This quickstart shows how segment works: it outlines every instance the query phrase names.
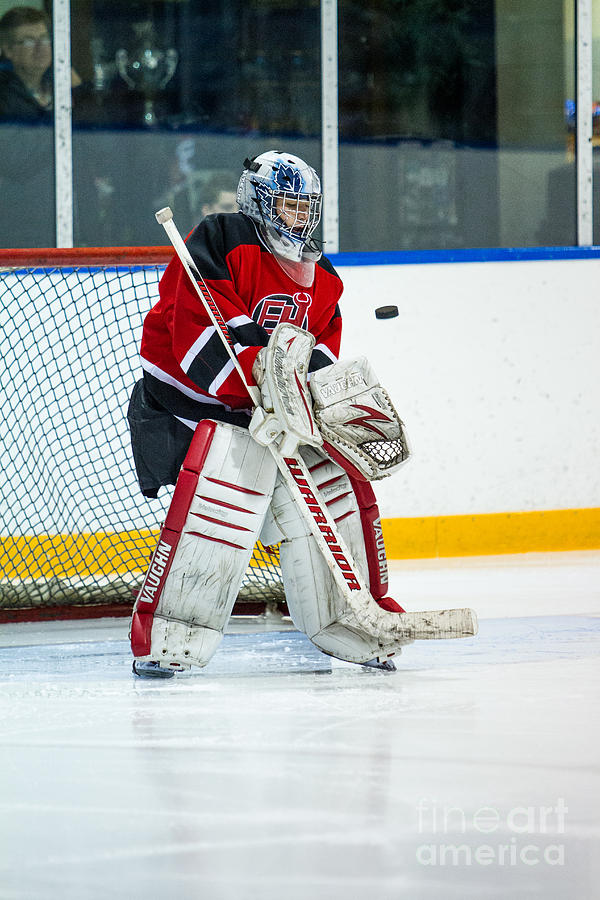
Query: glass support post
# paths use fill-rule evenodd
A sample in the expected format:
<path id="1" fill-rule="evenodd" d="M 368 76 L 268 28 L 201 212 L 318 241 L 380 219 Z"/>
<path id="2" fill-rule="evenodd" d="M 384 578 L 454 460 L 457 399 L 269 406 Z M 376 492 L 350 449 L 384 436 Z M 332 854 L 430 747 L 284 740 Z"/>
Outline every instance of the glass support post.
<path id="1" fill-rule="evenodd" d="M 322 231 L 326 254 L 339 253 L 339 160 L 338 137 L 338 9 L 337 0 L 321 0 L 321 80 L 323 200 Z"/>
<path id="2" fill-rule="evenodd" d="M 73 247 L 73 169 L 72 144 L 71 50 L 70 0 L 53 0 L 53 54 L 55 186 L 56 247 Z"/>
<path id="3" fill-rule="evenodd" d="M 576 73 L 577 83 L 576 123 L 577 209 L 577 240 L 579 246 L 593 245 L 593 157 L 592 134 L 593 123 L 592 60 L 592 0 L 577 0 L 576 14 L 577 22 L 576 51 L 577 69 Z"/>

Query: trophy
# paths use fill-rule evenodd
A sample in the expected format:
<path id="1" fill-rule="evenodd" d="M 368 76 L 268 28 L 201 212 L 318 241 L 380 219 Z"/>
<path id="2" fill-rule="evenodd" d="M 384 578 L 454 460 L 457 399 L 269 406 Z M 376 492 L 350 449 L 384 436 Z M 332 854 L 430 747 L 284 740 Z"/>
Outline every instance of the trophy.
<path id="1" fill-rule="evenodd" d="M 151 22 L 142 22 L 133 26 L 137 36 L 135 51 L 130 55 L 126 49 L 120 49 L 116 52 L 115 59 L 118 72 L 128 86 L 140 92 L 144 98 L 144 106 L 143 121 L 146 126 L 154 126 L 157 122 L 155 107 L 156 98 L 172 78 L 176 70 L 178 62 L 178 52 L 172 48 L 164 50 L 159 45 Z"/>

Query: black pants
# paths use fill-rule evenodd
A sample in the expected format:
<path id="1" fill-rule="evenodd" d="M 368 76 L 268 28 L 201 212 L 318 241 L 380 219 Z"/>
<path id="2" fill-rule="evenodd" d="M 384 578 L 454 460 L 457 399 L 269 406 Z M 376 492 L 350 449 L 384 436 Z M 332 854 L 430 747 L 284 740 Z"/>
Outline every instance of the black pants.
<path id="1" fill-rule="evenodd" d="M 160 486 L 175 485 L 182 464 L 194 433 L 192 429 L 183 424 L 168 410 L 159 404 L 149 391 L 143 379 L 136 383 L 132 392 L 127 414 L 130 430 L 134 462 L 141 491 L 147 497 L 156 499 Z M 238 413 L 207 404 L 204 418 L 227 422 L 244 427 L 248 427 L 250 417 L 245 413 Z"/>

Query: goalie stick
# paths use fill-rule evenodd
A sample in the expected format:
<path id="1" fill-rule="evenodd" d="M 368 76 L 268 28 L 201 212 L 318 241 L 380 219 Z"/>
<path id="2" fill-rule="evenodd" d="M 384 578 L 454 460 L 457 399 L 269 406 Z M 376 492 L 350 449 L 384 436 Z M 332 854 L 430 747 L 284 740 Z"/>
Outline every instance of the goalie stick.
<path id="1" fill-rule="evenodd" d="M 320 502 L 316 485 L 305 463 L 299 455 L 282 454 L 271 442 L 268 447 L 286 484 L 295 498 L 302 515 L 306 520 L 321 552 L 351 612 L 346 618 L 346 625 L 367 631 L 377 637 L 382 649 L 382 656 L 393 653 L 395 645 L 419 639 L 441 639 L 471 636 L 477 633 L 477 619 L 472 609 L 451 609 L 436 611 L 392 613 L 381 608 L 376 602 L 337 529 L 334 521 L 325 504 Z M 250 397 L 255 408 L 260 406 L 261 397 L 259 388 L 248 383 L 235 353 L 228 326 L 177 227 L 170 208 L 166 207 L 155 213 L 156 221 L 162 225 L 223 344 Z"/>

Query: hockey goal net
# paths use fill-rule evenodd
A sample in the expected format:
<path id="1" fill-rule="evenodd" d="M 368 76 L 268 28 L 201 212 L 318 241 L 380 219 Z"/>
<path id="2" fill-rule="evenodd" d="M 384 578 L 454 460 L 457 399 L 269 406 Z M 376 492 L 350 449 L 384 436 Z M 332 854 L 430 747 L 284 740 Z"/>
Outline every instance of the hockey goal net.
<path id="1" fill-rule="evenodd" d="M 3 320 L 0 349 L 4 370 L 0 441 L 3 471 L 0 492 L 0 620 L 43 617 L 127 614 L 132 607 L 135 591 L 141 582 L 173 492 L 166 488 L 155 501 L 141 495 L 132 462 L 126 412 L 132 387 L 141 374 L 138 354 L 143 318 L 158 297 L 158 282 L 172 251 L 168 248 L 120 248 L 111 249 L 0 251 L 0 289 Z M 255 614 L 285 601 L 277 556 L 257 544 L 233 612 Z"/>

